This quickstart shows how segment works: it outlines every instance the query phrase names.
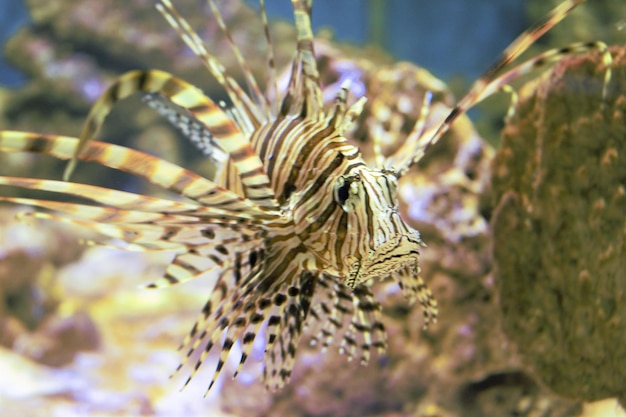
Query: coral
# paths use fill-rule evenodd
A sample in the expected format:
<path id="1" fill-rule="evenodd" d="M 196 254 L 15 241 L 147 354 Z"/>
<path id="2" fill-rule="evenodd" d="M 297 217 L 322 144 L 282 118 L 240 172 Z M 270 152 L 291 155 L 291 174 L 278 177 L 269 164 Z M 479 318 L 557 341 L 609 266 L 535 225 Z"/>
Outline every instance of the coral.
<path id="1" fill-rule="evenodd" d="M 70 363 L 78 351 L 95 349 L 99 343 L 99 334 L 89 314 L 79 309 L 69 308 L 63 302 L 63 295 L 56 284 L 55 278 L 59 268 L 78 259 L 82 251 L 74 234 L 59 225 L 43 225 L 36 229 L 28 225 L 13 222 L 16 211 L 2 208 L 0 212 L 0 290 L 0 345 L 14 350 L 38 362 L 53 366 L 61 366 Z"/>
<path id="2" fill-rule="evenodd" d="M 538 81 L 522 90 L 520 104 L 515 115 L 504 130 L 502 147 L 494 163 L 493 186 L 497 207 L 493 221 L 495 262 L 505 331 L 543 382 L 560 395 L 588 400 L 619 396 L 624 404 L 626 364 L 626 307 L 624 300 L 626 285 L 626 124 L 624 118 L 626 107 L 626 48 L 615 48 L 611 79 L 606 100 L 602 100 L 601 93 L 605 71 L 595 54 L 566 58 Z"/>

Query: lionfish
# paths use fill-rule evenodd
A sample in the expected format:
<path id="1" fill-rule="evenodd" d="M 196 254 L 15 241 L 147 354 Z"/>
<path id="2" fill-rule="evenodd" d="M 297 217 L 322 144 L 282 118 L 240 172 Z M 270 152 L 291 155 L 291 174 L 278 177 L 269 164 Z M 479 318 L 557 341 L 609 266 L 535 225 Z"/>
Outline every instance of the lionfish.
<path id="1" fill-rule="evenodd" d="M 185 385 L 189 383 L 210 351 L 221 344 L 216 369 L 206 391 L 211 389 L 235 343 L 240 342 L 242 351 L 235 377 L 251 353 L 254 340 L 262 337 L 265 346 L 263 375 L 267 389 L 278 390 L 289 381 L 298 345 L 306 325 L 317 321 L 319 332 L 312 338 L 326 348 L 335 342 L 346 356 L 367 363 L 373 350 L 383 354 L 387 345 L 380 307 L 367 284 L 374 279 L 394 278 L 410 302 L 419 301 L 426 325 L 437 320 L 437 302 L 420 276 L 419 255 L 424 245 L 419 234 L 401 218 L 398 206 L 398 181 L 449 129 L 453 121 L 477 103 L 500 90 L 511 91 L 508 83 L 533 70 L 566 54 L 593 48 L 601 50 L 609 79 L 610 55 L 602 42 L 582 43 L 548 51 L 509 69 L 511 62 L 584 0 L 566 0 L 511 43 L 493 65 L 472 86 L 444 120 L 430 129 L 424 128 L 431 96 L 426 95 L 417 123 L 400 148 L 388 158 L 376 154 L 376 166 L 368 166 L 358 150 L 344 135 L 364 107 L 364 98 L 348 106 L 348 84 L 344 84 L 328 109 L 323 105 L 311 26 L 312 0 L 292 0 L 297 37 L 296 50 L 286 91 L 278 91 L 264 0 L 259 1 L 267 43 L 268 90 L 273 89 L 275 100 L 261 90 L 229 33 L 213 0 L 207 0 L 243 71 L 247 92 L 234 80 L 168 0 L 158 0 L 157 8 L 228 94 L 230 105 L 213 101 L 199 89 L 169 73 L 157 70 L 134 70 L 119 77 L 93 105 L 79 138 L 14 131 L 0 131 L 0 150 L 41 153 L 70 161 L 62 181 L 0 176 L 0 184 L 84 197 L 97 204 L 80 204 L 34 199 L 2 197 L 2 201 L 42 207 L 52 212 L 33 212 L 35 217 L 79 224 L 102 234 L 95 244 L 104 244 L 112 237 L 147 250 L 170 250 L 176 253 L 162 278 L 148 287 L 161 288 L 217 273 L 217 278 L 199 317 L 180 346 L 187 351 L 177 371 L 191 358 L 198 356 Z M 139 91 L 146 95 L 146 100 L 221 168 L 211 177 L 204 177 L 162 159 L 126 147 L 93 141 L 115 103 Z M 141 177 L 184 198 L 176 201 L 68 181 L 77 160 L 90 161 Z"/>

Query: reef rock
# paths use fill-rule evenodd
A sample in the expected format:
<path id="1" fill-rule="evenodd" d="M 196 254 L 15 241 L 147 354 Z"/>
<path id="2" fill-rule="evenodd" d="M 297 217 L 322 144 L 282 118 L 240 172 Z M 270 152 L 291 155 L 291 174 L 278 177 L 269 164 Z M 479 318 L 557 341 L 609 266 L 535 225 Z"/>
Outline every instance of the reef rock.
<path id="1" fill-rule="evenodd" d="M 596 53 L 564 59 L 535 83 L 524 88 L 516 114 L 504 129 L 502 149 L 497 154 L 493 171 L 493 188 L 497 206 L 493 221 L 494 253 L 504 330 L 543 382 L 560 395 L 589 401 L 618 396 L 624 405 L 626 397 L 626 317 L 626 151 L 626 96 L 626 47 L 612 50 L 614 61 L 606 99 L 601 94 L 606 69 Z"/>

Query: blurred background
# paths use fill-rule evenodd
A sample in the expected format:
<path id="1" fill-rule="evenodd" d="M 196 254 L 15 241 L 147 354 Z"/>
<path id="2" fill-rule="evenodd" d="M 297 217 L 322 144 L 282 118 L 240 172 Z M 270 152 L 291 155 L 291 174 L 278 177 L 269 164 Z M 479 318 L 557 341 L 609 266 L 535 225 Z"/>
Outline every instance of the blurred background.
<path id="1" fill-rule="evenodd" d="M 160 291 L 145 291 L 137 286 L 159 278 L 167 261 L 161 254 L 131 253 L 81 245 L 76 237 L 93 238 L 89 231 L 63 228 L 51 222 L 37 223 L 37 227 L 15 221 L 16 206 L 8 205 L 0 208 L 0 416 L 25 415 L 33 416 L 226 415 L 254 417 L 347 415 L 380 417 L 613 416 L 620 411 L 614 400 L 590 404 L 601 397 L 565 399 L 552 394 L 521 361 L 509 340 L 503 335 L 491 254 L 489 175 L 494 151 L 486 142 L 498 142 L 509 97 L 504 94 L 480 107 L 478 129 L 466 118 L 458 120 L 449 134 L 405 181 L 400 194 L 409 209 L 406 215 L 428 244 L 420 261 L 425 279 L 438 298 L 442 312 L 438 324 L 424 331 L 420 308 L 410 308 L 393 283 L 380 283 L 376 289 L 390 337 L 390 351 L 367 367 L 347 363 L 334 348 L 323 354 L 302 342 L 292 384 L 281 393 L 270 396 L 257 381 L 261 364 L 252 360 L 234 382 L 227 374 L 207 399 L 202 397 L 214 365 L 205 366 L 190 388 L 179 394 L 184 374 L 170 382 L 167 377 L 180 361 L 176 346 L 194 321 L 208 290 L 204 279 Z M 511 40 L 562 0 L 315 0 L 313 28 L 322 39 L 316 43 L 323 81 L 330 87 L 346 72 L 354 71 L 367 90 L 369 101 L 352 137 L 366 150 L 373 134 L 402 140 L 415 122 L 425 89 L 436 93 L 433 118 L 444 118 L 452 101 L 444 85 L 421 68 L 396 62 L 408 59 L 447 83 L 455 95 L 490 65 Z M 189 81 L 217 100 L 221 93 L 200 63 L 152 7 L 157 0 L 0 0 L 0 47 L 9 59 L 0 58 L 0 128 L 78 136 L 92 102 L 123 72 L 138 68 L 161 68 Z M 116 104 L 101 133 L 101 140 L 145 150 L 202 174 L 207 164 L 198 150 L 136 96 Z M 603 40 L 609 44 L 624 43 L 625 0 L 588 1 L 531 49 L 528 54 L 577 41 Z M 266 76 L 265 44 L 255 1 L 216 0 L 239 47 L 259 81 Z M 171 0 L 235 77 L 241 75 L 228 45 L 203 0 Z M 65 162 L 36 155 L 0 153 L 0 175 L 58 179 Z M 266 0 L 279 70 L 292 56 L 294 48 L 291 3 L 287 0 Z M 172 196 L 135 178 L 79 163 L 75 180 L 157 196 Z M 15 187 L 2 187 L 0 195 L 30 196 Z M 554 353 L 565 357 L 577 366 L 581 356 Z M 596 96 L 601 79 L 588 83 Z M 593 350 L 587 340 L 575 345 Z M 572 378 L 587 386 L 585 378 Z"/>
<path id="2" fill-rule="evenodd" d="M 528 23 L 523 0 L 476 0 L 472 1 L 458 0 L 349 0 L 341 1 L 319 0 L 315 2 L 313 22 L 314 29 L 331 28 L 337 40 L 363 45 L 367 43 L 374 44 L 384 49 L 399 59 L 412 61 L 428 69 L 442 79 L 447 79 L 454 75 L 462 75 L 466 77 L 475 77 L 489 65 L 506 44 L 524 29 Z M 19 28 L 28 22 L 28 14 L 24 0 L 0 0 L 0 46 Z M 7 86 L 19 86 L 26 78 L 2 57 L 0 61 L 0 84 Z M 266 3 L 270 17 L 292 21 L 291 2 L 271 0 Z M 254 7 L 258 7 L 257 1 L 247 0 Z"/>

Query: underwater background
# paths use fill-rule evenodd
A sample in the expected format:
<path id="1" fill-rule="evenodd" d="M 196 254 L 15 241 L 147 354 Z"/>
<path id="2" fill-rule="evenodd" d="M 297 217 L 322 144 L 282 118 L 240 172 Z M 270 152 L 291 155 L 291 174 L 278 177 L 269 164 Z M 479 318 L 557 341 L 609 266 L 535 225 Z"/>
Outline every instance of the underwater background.
<path id="1" fill-rule="evenodd" d="M 515 38 L 529 23 L 522 0 L 505 0 L 501 1 L 483 0 L 469 2 L 457 0 L 423 1 L 399 0 L 350 0 L 338 1 L 321 0 L 314 3 L 313 30 L 323 27 L 331 28 L 337 40 L 358 44 L 373 43 L 380 46 L 399 59 L 410 60 L 427 68 L 444 79 L 461 74 L 467 77 L 477 77 L 514 36 Z M 9 36 L 28 21 L 28 14 L 23 0 L 0 0 L 0 44 L 4 43 Z M 292 19 L 291 5 L 289 1 L 274 1 L 267 1 L 267 9 L 270 16 L 288 21 Z M 14 85 L 24 79 L 2 59 L 0 63 L 0 84 Z M 256 2 L 249 0 L 248 4 L 256 7 Z"/>
<path id="2" fill-rule="evenodd" d="M 604 71 L 596 54 L 588 54 L 524 80 L 516 117 L 504 119 L 510 99 L 504 94 L 457 122 L 448 138 L 406 180 L 400 191 L 404 214 L 428 243 L 419 262 L 440 304 L 440 322 L 423 331 L 420 308 L 408 306 L 392 283 L 375 284 L 390 337 L 389 355 L 375 358 L 367 368 L 347 361 L 334 349 L 324 353 L 304 345 L 299 352 L 292 382 L 281 393 L 268 394 L 259 380 L 260 364 L 251 360 L 234 382 L 225 374 L 207 399 L 203 398 L 212 363 L 181 393 L 184 375 L 168 379 L 183 353 L 175 350 L 207 297 L 205 283 L 197 282 L 152 292 L 139 287 L 158 278 L 168 260 L 155 255 L 85 247 L 79 239 L 89 239 L 92 232 L 42 221 L 34 224 L 14 220 L 21 207 L 0 205 L 0 416 L 197 416 L 558 417 L 607 417 L 624 415 L 615 398 L 626 398 L 625 307 L 624 187 L 626 176 L 623 92 L 626 88 L 624 58 L 626 3 L 622 0 L 588 1 L 533 47 L 529 55 L 576 41 L 603 40 L 613 48 L 614 66 L 605 116 L 599 103 Z M 198 62 L 153 8 L 152 0 L 0 0 L 0 42 L 5 56 L 0 60 L 0 128 L 78 136 L 90 105 L 113 79 L 131 68 L 166 68 L 218 98 L 221 93 Z M 454 101 L 516 36 L 560 1 L 510 1 L 316 0 L 312 24 L 321 34 L 318 51 L 328 62 L 328 80 L 345 70 L 360 74 L 371 105 L 391 110 L 400 127 L 410 126 L 425 90 L 436 92 L 434 118 L 444 116 Z M 195 148 L 137 98 L 131 98 L 112 114 L 100 139 L 151 152 L 199 172 L 207 168 Z M 256 1 L 237 1 L 219 1 L 233 34 L 260 80 L 265 72 L 264 56 L 253 41 L 262 36 Z M 0 174 L 59 179 L 65 163 L 47 158 L 0 153 Z M 290 1 L 266 0 L 280 69 L 284 70 L 294 47 Z M 195 27 L 207 31 L 209 47 L 231 69 L 237 67 L 202 0 L 173 0 Z M 76 179 L 150 195 L 163 192 L 131 177 L 80 163 Z M 388 123 L 368 108 L 353 137 L 367 151 L 374 131 L 383 131 Z M 546 174 L 539 162 L 550 150 L 557 174 Z M 534 198 L 544 215 L 526 213 L 522 202 Z M 581 134 L 574 139 L 557 140 L 565 124 Z M 545 233 L 537 238 L 523 227 L 530 222 Z M 31 196 L 2 186 L 0 195 Z M 561 227 L 568 222 L 577 226 L 578 236 Z M 542 143 L 560 142 L 560 149 L 541 148 Z M 408 112 L 396 103 L 410 103 Z M 560 212 L 558 202 L 568 202 Z"/>

